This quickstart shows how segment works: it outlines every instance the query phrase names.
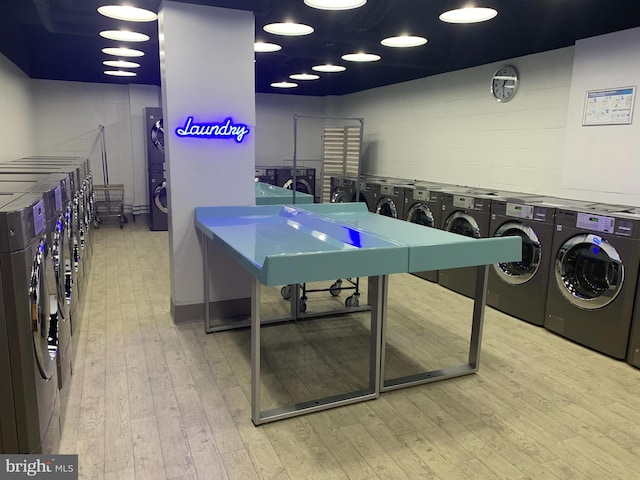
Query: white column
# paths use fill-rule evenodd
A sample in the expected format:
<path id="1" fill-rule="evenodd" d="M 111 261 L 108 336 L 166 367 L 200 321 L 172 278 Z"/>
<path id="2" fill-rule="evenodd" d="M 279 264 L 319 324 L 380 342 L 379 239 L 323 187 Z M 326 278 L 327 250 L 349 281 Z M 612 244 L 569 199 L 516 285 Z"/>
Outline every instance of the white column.
<path id="1" fill-rule="evenodd" d="M 172 311 L 176 322 L 196 318 L 204 312 L 202 249 L 193 224 L 194 207 L 202 206 L 253 205 L 255 201 L 254 184 L 255 148 L 254 137 L 255 115 L 254 56 L 254 18 L 251 12 L 164 1 L 159 12 L 159 33 L 166 164 L 168 185 L 171 292 Z M 249 276 L 222 251 L 211 248 L 211 302 L 221 305 L 220 314 L 231 315 L 248 312 L 251 282 Z M 188 117 L 192 117 L 190 132 L 195 133 L 194 125 L 208 124 L 210 132 L 225 133 L 225 129 L 214 128 L 216 124 L 225 124 L 230 117 L 233 124 L 244 124 L 250 131 L 241 138 L 210 135 L 180 136 L 176 130 L 187 125 Z"/>

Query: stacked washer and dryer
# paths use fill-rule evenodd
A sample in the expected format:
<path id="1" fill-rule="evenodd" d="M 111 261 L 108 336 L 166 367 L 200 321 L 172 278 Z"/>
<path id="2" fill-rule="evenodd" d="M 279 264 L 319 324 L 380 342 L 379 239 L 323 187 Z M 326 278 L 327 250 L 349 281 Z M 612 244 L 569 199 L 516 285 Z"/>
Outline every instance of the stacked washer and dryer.
<path id="1" fill-rule="evenodd" d="M 165 155 L 164 130 L 162 113 L 162 109 L 158 107 L 147 107 L 145 110 L 145 148 L 147 160 L 148 179 L 149 189 L 149 215 L 148 219 L 149 229 L 153 231 L 168 231 L 168 212 L 167 183 L 165 169 Z"/>

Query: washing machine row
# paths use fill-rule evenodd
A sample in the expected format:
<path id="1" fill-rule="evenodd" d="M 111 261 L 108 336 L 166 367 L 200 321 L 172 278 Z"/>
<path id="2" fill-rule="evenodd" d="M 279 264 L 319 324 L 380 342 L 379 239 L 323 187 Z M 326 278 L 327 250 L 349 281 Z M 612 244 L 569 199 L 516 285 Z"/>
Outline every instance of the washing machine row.
<path id="1" fill-rule="evenodd" d="M 255 181 L 273 185 L 288 189 L 292 189 L 294 180 L 294 171 L 291 167 L 277 166 L 260 166 L 255 168 Z M 299 167 L 295 169 L 296 191 L 303 193 L 309 194 L 316 197 L 316 168 L 311 168 Z"/>

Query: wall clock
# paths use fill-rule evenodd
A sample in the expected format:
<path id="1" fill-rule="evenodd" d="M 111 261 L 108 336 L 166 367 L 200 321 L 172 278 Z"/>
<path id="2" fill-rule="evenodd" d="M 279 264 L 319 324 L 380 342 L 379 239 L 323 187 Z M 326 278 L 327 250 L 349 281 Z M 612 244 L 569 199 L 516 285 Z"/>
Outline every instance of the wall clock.
<path id="1" fill-rule="evenodd" d="M 499 102 L 509 102 L 515 95 L 519 86 L 519 74 L 516 68 L 510 65 L 504 65 L 497 70 L 494 74 L 491 81 L 491 92 L 494 98 Z"/>

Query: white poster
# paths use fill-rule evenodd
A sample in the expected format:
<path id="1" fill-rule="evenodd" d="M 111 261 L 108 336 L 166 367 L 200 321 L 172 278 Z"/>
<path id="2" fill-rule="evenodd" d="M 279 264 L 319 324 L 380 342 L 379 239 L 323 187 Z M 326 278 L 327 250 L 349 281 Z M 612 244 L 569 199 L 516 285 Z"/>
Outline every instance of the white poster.
<path id="1" fill-rule="evenodd" d="M 583 120 L 583 125 L 618 125 L 631 124 L 634 102 L 635 90 L 636 86 L 604 90 L 599 90 L 587 91 L 585 102 Z"/>

